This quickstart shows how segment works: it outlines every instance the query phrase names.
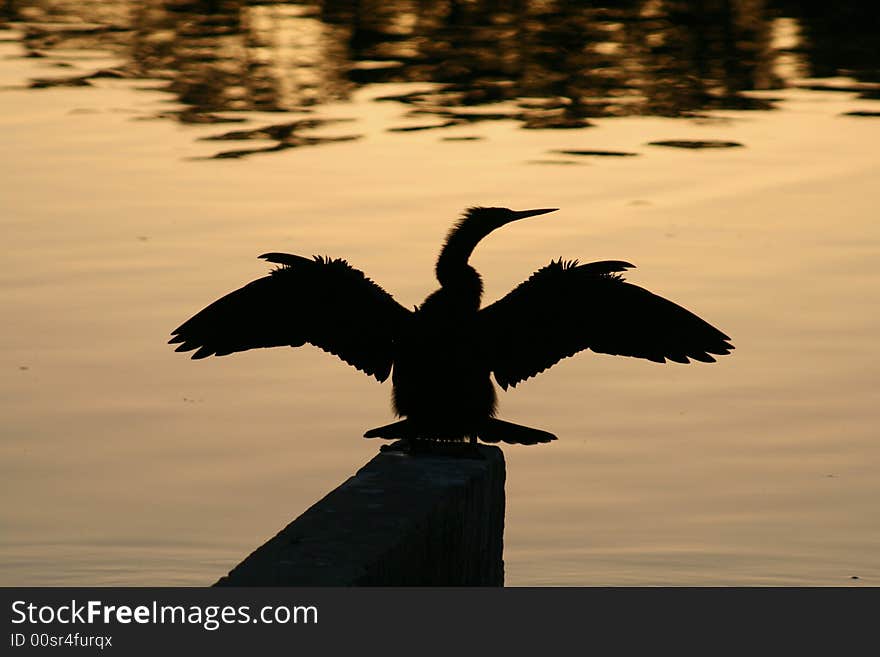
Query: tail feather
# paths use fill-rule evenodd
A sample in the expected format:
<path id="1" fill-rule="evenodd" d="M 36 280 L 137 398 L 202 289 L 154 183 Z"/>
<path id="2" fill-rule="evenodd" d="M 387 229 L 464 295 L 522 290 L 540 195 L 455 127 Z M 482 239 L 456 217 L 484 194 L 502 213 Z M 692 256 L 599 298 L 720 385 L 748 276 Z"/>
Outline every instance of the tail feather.
<path id="1" fill-rule="evenodd" d="M 528 427 L 501 420 L 489 418 L 476 433 L 479 439 L 487 443 L 495 443 L 502 442 L 510 444 L 519 444 L 530 445 L 550 442 L 557 439 L 555 435 L 546 431 Z M 421 439 L 430 440 L 439 438 L 432 436 L 428 436 L 424 430 L 420 431 L 410 420 L 404 419 L 399 421 L 369 430 L 364 434 L 364 438 L 379 438 L 391 440 L 414 440 Z"/>
<path id="2" fill-rule="evenodd" d="M 555 435 L 546 431 L 528 427 L 497 419 L 491 418 L 486 423 L 479 433 L 479 438 L 485 442 L 491 443 L 504 442 L 510 444 L 522 444 L 529 445 L 550 442 L 557 439 Z"/>
<path id="3" fill-rule="evenodd" d="M 365 438 L 380 438 L 393 440 L 402 439 L 411 439 L 415 438 L 409 420 L 403 418 L 403 420 L 369 430 L 364 435 Z"/>

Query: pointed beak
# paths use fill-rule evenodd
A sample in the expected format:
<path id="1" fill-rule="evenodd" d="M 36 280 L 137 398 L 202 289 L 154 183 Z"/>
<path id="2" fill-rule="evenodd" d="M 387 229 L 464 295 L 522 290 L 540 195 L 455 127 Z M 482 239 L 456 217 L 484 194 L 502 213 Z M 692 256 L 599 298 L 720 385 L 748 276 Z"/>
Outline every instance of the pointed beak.
<path id="1" fill-rule="evenodd" d="M 547 208 L 543 209 L 538 209 L 518 211 L 514 211 L 511 221 L 517 220 L 533 216 L 554 212 L 558 210 L 558 208 Z"/>

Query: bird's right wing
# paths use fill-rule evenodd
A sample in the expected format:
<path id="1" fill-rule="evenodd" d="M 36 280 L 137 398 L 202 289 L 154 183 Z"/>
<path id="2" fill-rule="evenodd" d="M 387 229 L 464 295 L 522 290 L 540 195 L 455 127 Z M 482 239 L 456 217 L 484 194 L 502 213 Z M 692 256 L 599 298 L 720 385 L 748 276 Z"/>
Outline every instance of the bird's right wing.
<path id="1" fill-rule="evenodd" d="M 219 356 L 256 348 L 280 346 L 301 346 L 307 342 L 337 356 L 347 363 L 383 382 L 387 378 L 392 368 L 394 339 L 402 325 L 412 313 L 366 276 L 343 260 L 316 257 L 311 259 L 289 254 L 271 253 L 259 257 L 281 266 L 265 277 L 258 279 L 212 303 L 172 332 L 170 343 L 179 343 L 177 351 L 195 351 L 192 357 L 198 359 L 213 355 Z"/>
<path id="2" fill-rule="evenodd" d="M 605 261 L 581 265 L 556 260 L 538 271 L 503 298 L 481 310 L 478 315 L 481 334 L 491 368 L 499 385 L 505 389 L 538 374 L 564 358 L 586 349 L 602 353 L 642 358 L 662 363 L 667 359 L 687 364 L 689 358 L 706 362 L 715 361 L 710 354 L 723 355 L 733 349 L 727 336 L 689 311 L 640 287 L 625 282 L 618 273 L 634 266 L 620 261 Z"/>

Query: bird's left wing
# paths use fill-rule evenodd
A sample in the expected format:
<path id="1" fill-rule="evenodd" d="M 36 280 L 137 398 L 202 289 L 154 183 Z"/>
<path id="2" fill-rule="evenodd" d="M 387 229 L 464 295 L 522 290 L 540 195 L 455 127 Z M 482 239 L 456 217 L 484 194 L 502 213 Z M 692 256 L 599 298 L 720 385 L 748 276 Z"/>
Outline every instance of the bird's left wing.
<path id="1" fill-rule="evenodd" d="M 393 361 L 393 343 L 401 325 L 412 314 L 378 285 L 343 260 L 317 257 L 311 259 L 289 254 L 271 253 L 259 257 L 280 266 L 265 277 L 256 280 L 212 303 L 172 332 L 170 343 L 179 343 L 177 351 L 195 351 L 192 357 L 198 359 L 213 355 L 219 356 L 256 348 L 279 346 L 301 346 L 307 342 L 337 356 L 347 363 L 382 382 L 389 376 Z"/>
<path id="2" fill-rule="evenodd" d="M 504 389 L 536 375 L 563 359 L 585 349 L 608 354 L 637 357 L 663 363 L 667 359 L 684 363 L 692 359 L 707 362 L 716 360 L 709 354 L 722 355 L 733 349 L 727 336 L 689 311 L 640 287 L 625 282 L 618 273 L 634 266 L 622 261 L 605 261 L 580 265 L 559 260 L 551 263 L 538 271 L 503 298 L 481 310 L 478 316 L 482 339 L 497 382 Z"/>

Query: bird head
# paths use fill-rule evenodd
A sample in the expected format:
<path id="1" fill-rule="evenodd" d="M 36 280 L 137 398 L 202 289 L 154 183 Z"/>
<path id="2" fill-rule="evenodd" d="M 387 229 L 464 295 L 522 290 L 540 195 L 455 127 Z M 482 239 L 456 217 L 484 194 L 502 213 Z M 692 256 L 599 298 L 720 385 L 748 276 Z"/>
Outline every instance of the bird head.
<path id="1" fill-rule="evenodd" d="M 516 220 L 548 213 L 556 211 L 558 208 L 537 209 L 517 211 L 506 208 L 496 207 L 474 207 L 467 209 L 460 224 L 472 224 L 484 228 L 487 234 L 493 230 Z"/>
<path id="2" fill-rule="evenodd" d="M 466 210 L 462 218 L 449 232 L 437 262 L 436 271 L 437 276 L 442 285 L 447 286 L 458 280 L 471 280 L 478 275 L 467 263 L 470 256 L 479 241 L 496 229 L 507 224 L 520 219 L 552 212 L 557 209 L 540 209 L 517 211 L 506 208 L 490 207 L 473 207 Z"/>

